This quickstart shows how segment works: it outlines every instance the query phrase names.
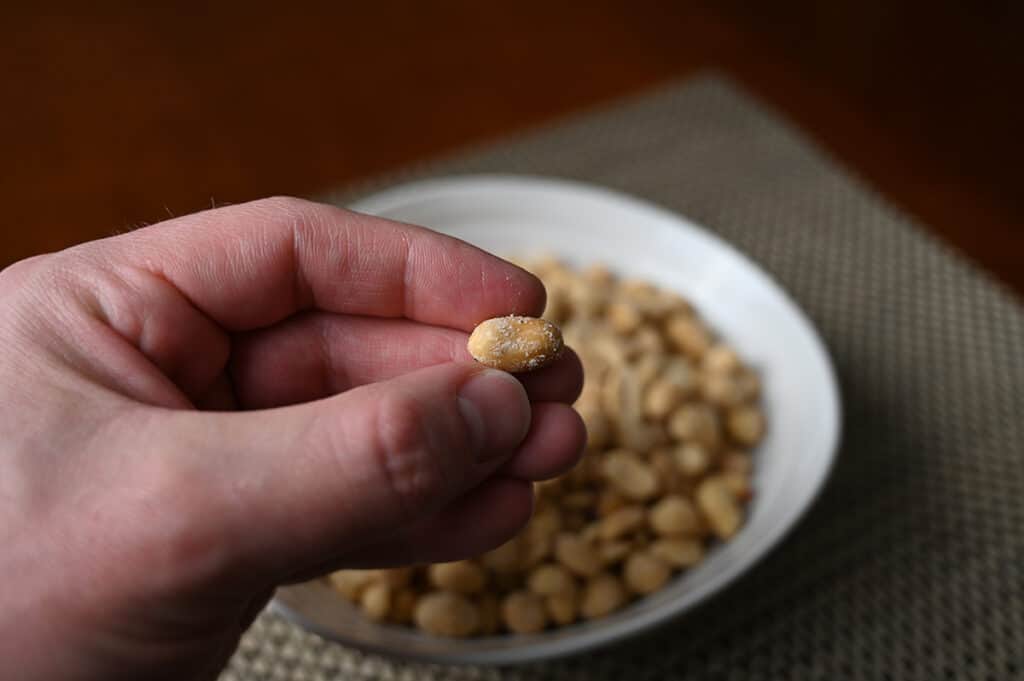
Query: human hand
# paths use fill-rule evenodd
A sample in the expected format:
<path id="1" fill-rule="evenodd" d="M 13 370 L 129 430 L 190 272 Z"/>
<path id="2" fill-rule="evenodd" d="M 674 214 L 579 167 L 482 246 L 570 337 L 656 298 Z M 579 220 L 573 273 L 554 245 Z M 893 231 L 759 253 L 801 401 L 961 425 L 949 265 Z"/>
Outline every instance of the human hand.
<path id="1" fill-rule="evenodd" d="M 480 250 L 429 231 L 293 199 L 270 199 L 175 219 L 135 232 L 24 261 L 0 273 L 0 401 L 0 661 L 20 679 L 214 679 L 274 587 L 337 569 L 456 559 L 484 551 L 511 537 L 530 516 L 533 480 L 554 476 L 574 464 L 586 439 L 582 423 L 571 407 L 583 381 L 579 360 L 569 351 L 550 368 L 516 379 L 468 361 L 466 334 L 478 320 L 509 313 L 540 314 L 545 292 L 535 277 Z"/>

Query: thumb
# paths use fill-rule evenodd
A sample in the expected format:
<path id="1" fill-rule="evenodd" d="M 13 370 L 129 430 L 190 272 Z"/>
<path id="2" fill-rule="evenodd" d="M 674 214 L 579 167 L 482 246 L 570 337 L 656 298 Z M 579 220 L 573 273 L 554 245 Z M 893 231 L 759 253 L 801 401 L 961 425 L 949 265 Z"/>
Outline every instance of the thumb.
<path id="1" fill-rule="evenodd" d="M 422 369 L 388 381 L 360 387 L 328 399 L 285 408 L 238 413 L 163 412 L 162 439 L 172 441 L 159 467 L 173 505 L 182 505 L 195 522 L 178 523 L 187 531 L 200 531 L 224 551 L 227 565 L 273 578 L 326 562 L 429 516 L 476 484 L 516 450 L 529 430 L 531 409 L 524 387 L 509 374 L 471 364 L 450 363 Z M 192 534 L 188 544 L 205 543 Z"/>

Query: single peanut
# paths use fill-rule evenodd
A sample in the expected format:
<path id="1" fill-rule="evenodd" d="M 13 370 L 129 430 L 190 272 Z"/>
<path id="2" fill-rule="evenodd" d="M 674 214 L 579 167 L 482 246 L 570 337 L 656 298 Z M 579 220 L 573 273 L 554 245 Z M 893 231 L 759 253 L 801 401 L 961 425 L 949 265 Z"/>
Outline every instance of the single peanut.
<path id="1" fill-rule="evenodd" d="M 628 595 L 620 580 L 611 574 L 602 574 L 596 576 L 587 582 L 580 603 L 580 614 L 587 619 L 592 619 L 605 616 L 618 609 L 626 602 Z"/>
<path id="2" fill-rule="evenodd" d="M 451 637 L 466 637 L 477 631 L 480 625 L 480 612 L 470 600 L 459 594 L 442 591 L 425 594 L 417 603 L 414 612 L 414 621 L 418 627 L 433 635 Z"/>
<path id="3" fill-rule="evenodd" d="M 360 604 L 363 611 L 371 620 L 382 621 L 387 618 L 392 606 L 392 589 L 385 581 L 377 581 L 368 585 L 362 592 L 360 599 Z"/>
<path id="4" fill-rule="evenodd" d="M 713 409 L 707 405 L 690 403 L 682 406 L 672 413 L 667 424 L 669 434 L 678 442 L 699 444 L 710 449 L 717 448 L 721 440 L 721 429 L 718 417 Z"/>
<path id="5" fill-rule="evenodd" d="M 660 500 L 649 510 L 649 525 L 659 535 L 666 537 L 685 535 L 695 535 L 701 532 L 702 526 L 698 513 L 691 502 L 683 496 L 671 495 Z"/>
<path id="6" fill-rule="evenodd" d="M 687 568 L 697 564 L 704 558 L 704 545 L 697 539 L 680 537 L 660 539 L 650 544 L 649 551 L 654 556 L 675 568 Z"/>
<path id="7" fill-rule="evenodd" d="M 649 553 L 641 552 L 632 555 L 627 559 L 623 568 L 623 578 L 628 588 L 635 593 L 644 594 L 652 593 L 662 587 L 671 575 L 671 570 L 668 564 Z"/>
<path id="8" fill-rule="evenodd" d="M 708 522 L 711 528 L 719 538 L 727 539 L 733 536 L 738 530 L 742 522 L 742 511 L 735 496 L 726 483 L 719 477 L 712 476 L 707 478 L 696 488 L 696 500 L 698 507 Z"/>
<path id="9" fill-rule="evenodd" d="M 758 443 L 763 435 L 764 429 L 764 416 L 757 406 L 742 406 L 729 412 L 726 422 L 728 433 L 733 439 L 743 445 L 752 446 Z"/>
<path id="10" fill-rule="evenodd" d="M 608 482 L 624 496 L 631 499 L 643 501 L 654 496 L 658 490 L 658 480 L 650 466 L 643 462 L 632 452 L 628 450 L 614 450 L 606 454 L 603 467 L 603 473 Z"/>
<path id="11" fill-rule="evenodd" d="M 571 574 L 562 565 L 549 563 L 539 566 L 533 570 L 527 581 L 528 588 L 535 594 L 543 596 L 550 596 L 562 593 L 572 593 L 575 589 L 575 582 Z"/>
<path id="12" fill-rule="evenodd" d="M 484 588 L 486 581 L 486 573 L 477 563 L 466 560 L 429 565 L 428 576 L 430 583 L 443 590 L 466 594 L 471 594 L 479 592 Z"/>
<path id="13" fill-rule="evenodd" d="M 642 506 L 631 505 L 620 508 L 602 519 L 599 526 L 599 535 L 601 539 L 607 541 L 616 539 L 634 530 L 644 524 L 646 520 L 646 514 Z"/>
<path id="14" fill-rule="evenodd" d="M 556 538 L 554 548 L 555 557 L 563 565 L 575 574 L 585 577 L 589 577 L 595 575 L 601 570 L 602 562 L 599 555 L 593 546 L 576 535 L 569 533 L 563 533 Z"/>
<path id="15" fill-rule="evenodd" d="M 541 597 L 528 591 L 516 591 L 507 596 L 501 604 L 502 617 L 508 629 L 514 633 L 523 634 L 535 633 L 544 629 L 547 624 L 547 616 L 544 601 Z"/>
<path id="16" fill-rule="evenodd" d="M 554 594 L 544 597 L 545 608 L 548 616 L 555 624 L 562 626 L 570 624 L 576 620 L 578 607 L 578 597 L 574 589 L 573 592 Z"/>
<path id="17" fill-rule="evenodd" d="M 490 319 L 478 324 L 470 336 L 467 346 L 469 353 L 479 362 L 493 368 L 515 373 L 535 370 L 547 365 L 556 359 L 563 346 L 561 330 L 552 323 L 543 319 L 513 315 Z"/>

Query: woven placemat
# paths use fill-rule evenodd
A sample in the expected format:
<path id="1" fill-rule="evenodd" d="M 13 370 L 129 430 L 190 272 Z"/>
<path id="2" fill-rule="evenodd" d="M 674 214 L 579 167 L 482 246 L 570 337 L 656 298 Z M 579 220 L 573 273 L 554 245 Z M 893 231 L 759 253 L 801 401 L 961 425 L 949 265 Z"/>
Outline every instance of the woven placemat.
<path id="1" fill-rule="evenodd" d="M 274 615 L 263 615 L 244 639 L 222 680 L 302 679 L 697 679 L 708 680 L 803 679 L 1000 680 L 1024 677 L 1024 312 L 1013 297 L 854 179 L 794 129 L 720 77 L 710 76 L 681 83 L 486 149 L 478 150 L 387 178 L 389 183 L 431 175 L 479 172 L 535 173 L 589 181 L 638 195 L 689 216 L 739 247 L 776 277 L 813 319 L 832 352 L 842 385 L 845 429 L 839 462 L 823 496 L 786 542 L 736 585 L 691 614 L 648 635 L 583 657 L 506 669 L 409 664 L 352 651 L 302 632 Z"/>

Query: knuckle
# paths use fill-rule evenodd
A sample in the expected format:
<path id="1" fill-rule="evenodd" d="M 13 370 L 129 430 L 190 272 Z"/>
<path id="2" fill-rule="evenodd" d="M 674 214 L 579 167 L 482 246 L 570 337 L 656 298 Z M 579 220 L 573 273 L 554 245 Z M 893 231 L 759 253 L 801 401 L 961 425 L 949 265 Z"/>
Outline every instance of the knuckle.
<path id="1" fill-rule="evenodd" d="M 390 395 L 382 398 L 377 408 L 375 428 L 376 444 L 374 451 L 384 482 L 399 501 L 403 510 L 410 515 L 421 513 L 424 506 L 429 506 L 442 490 L 445 478 L 443 465 L 444 447 L 426 420 L 423 406 L 411 397 L 400 395 Z"/>

